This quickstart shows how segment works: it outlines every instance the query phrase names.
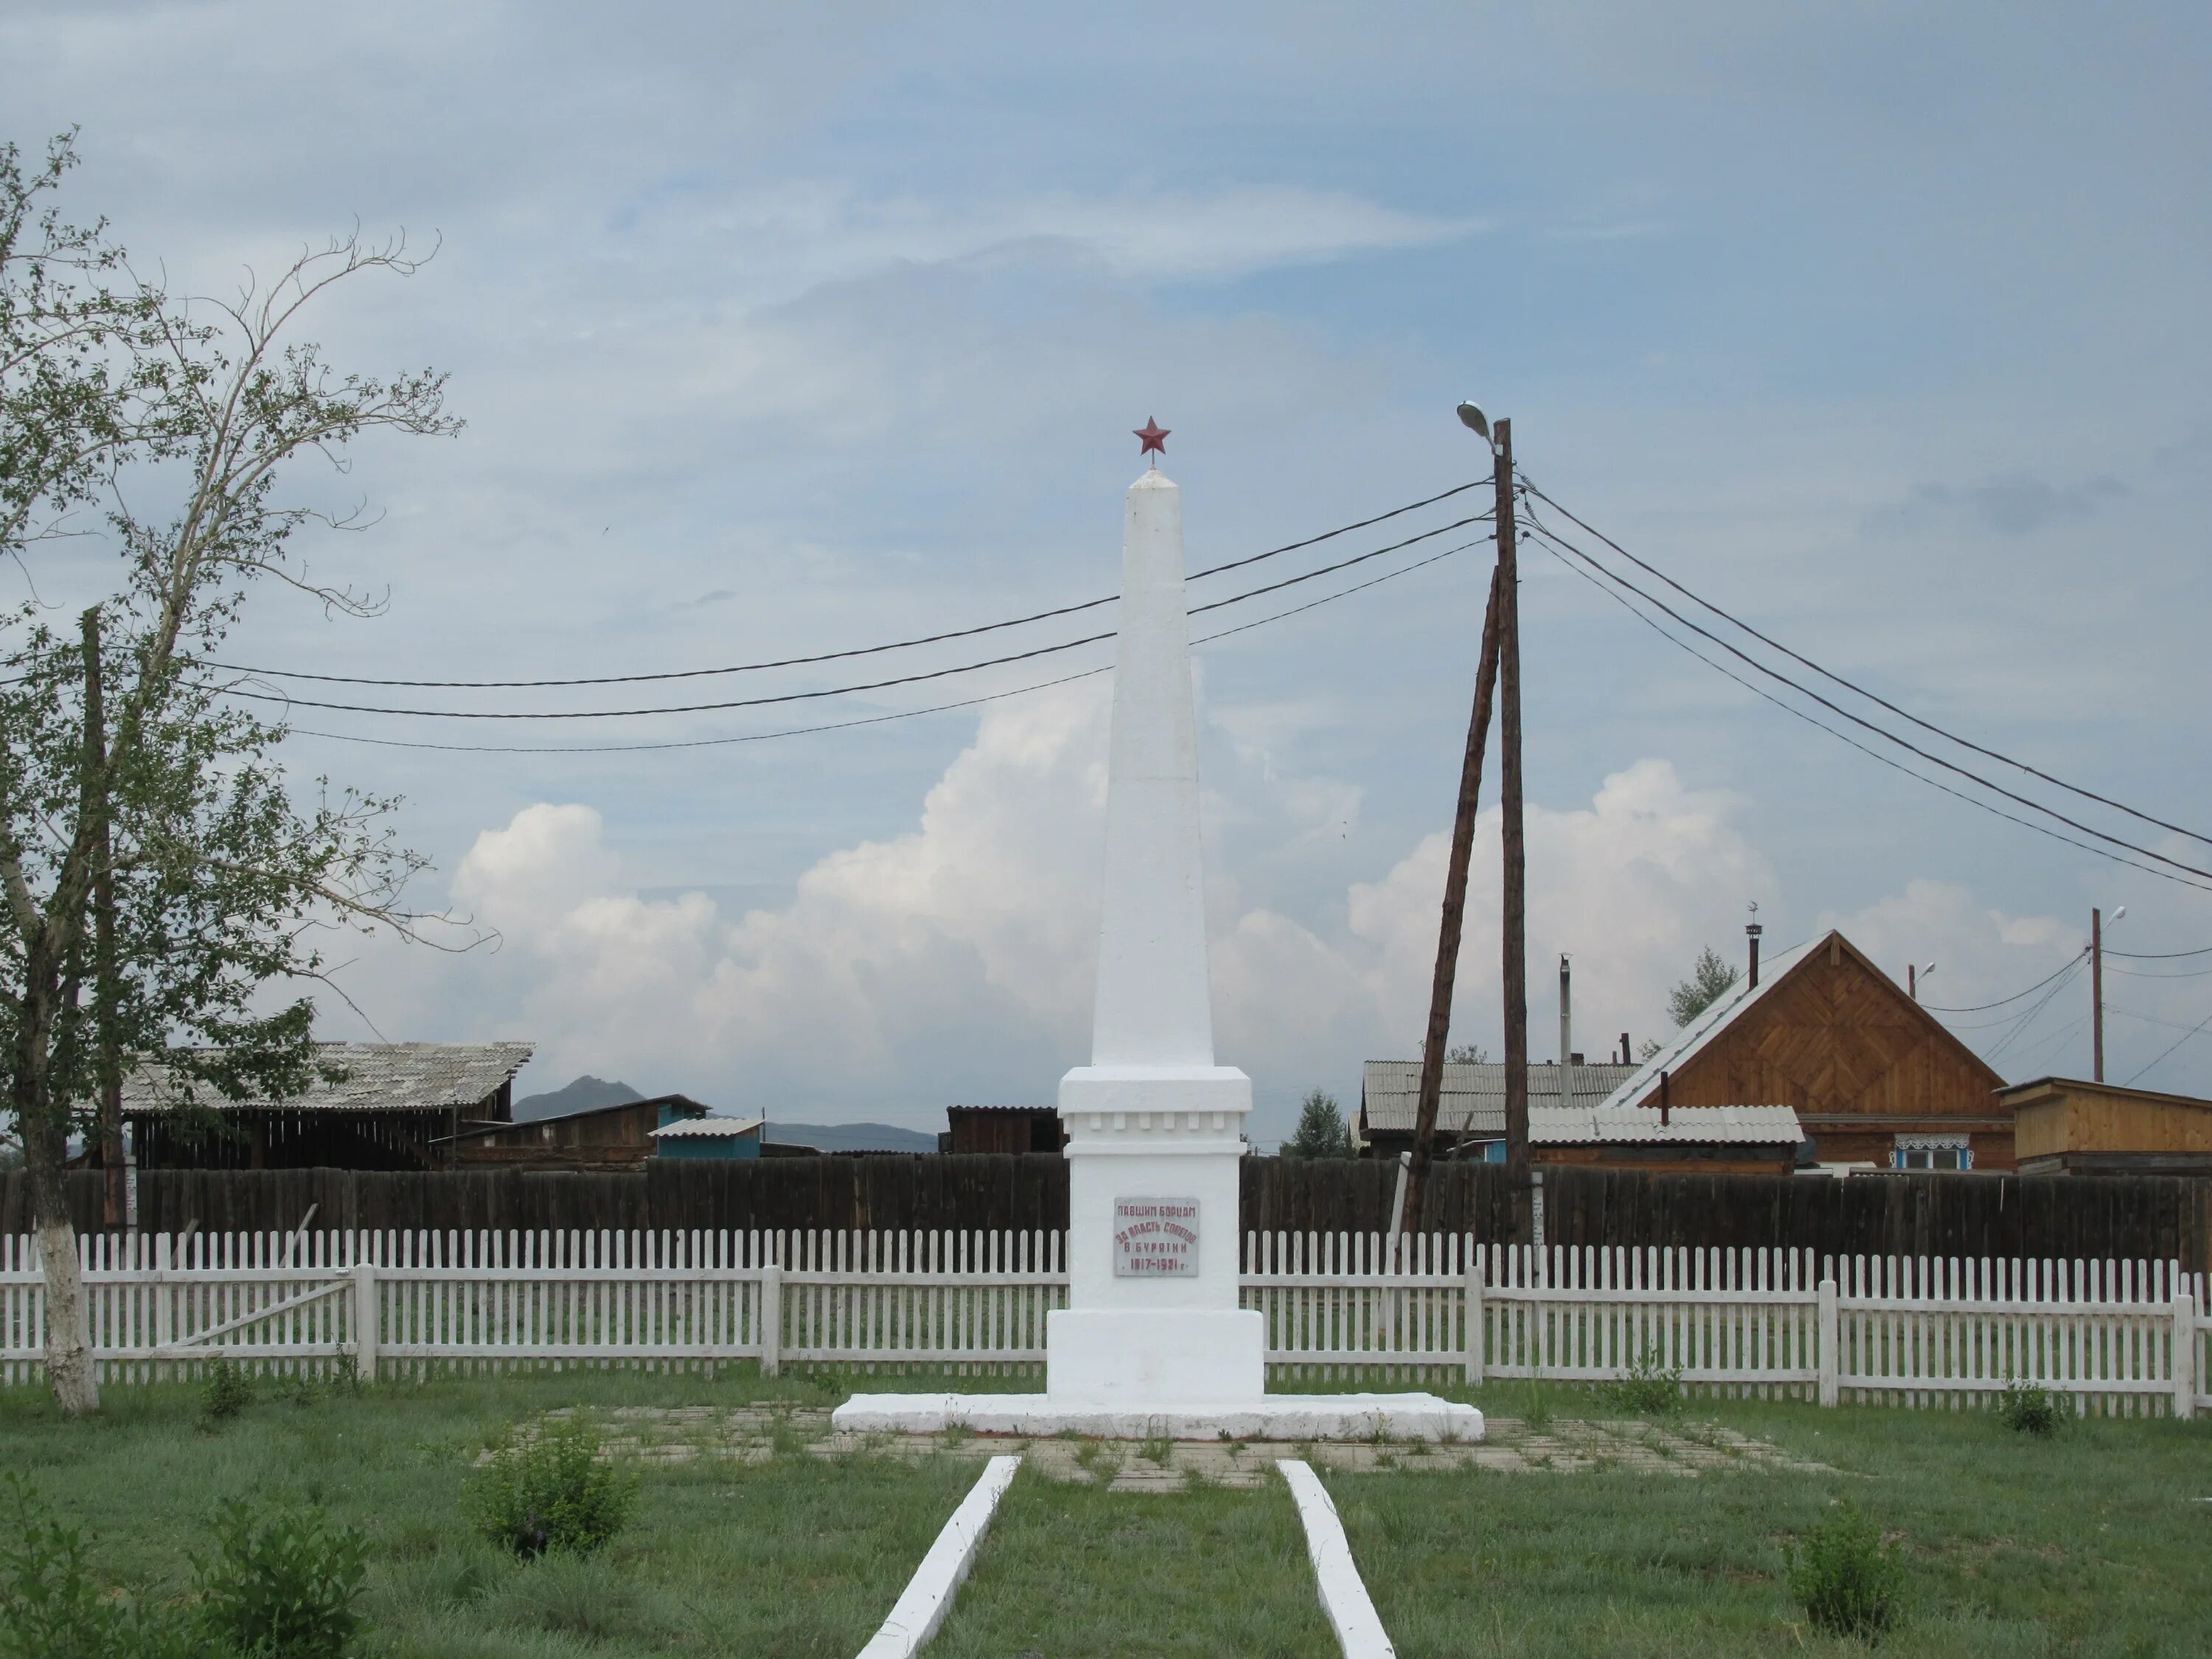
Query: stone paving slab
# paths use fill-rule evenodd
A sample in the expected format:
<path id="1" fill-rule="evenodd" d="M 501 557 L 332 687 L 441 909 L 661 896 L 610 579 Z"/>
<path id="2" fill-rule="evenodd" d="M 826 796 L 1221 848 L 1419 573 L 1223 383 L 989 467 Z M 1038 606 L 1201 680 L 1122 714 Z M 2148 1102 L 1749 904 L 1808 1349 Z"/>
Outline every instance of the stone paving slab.
<path id="1" fill-rule="evenodd" d="M 1750 1469 L 1832 1474 L 1826 1464 L 1796 1459 L 1771 1443 L 1714 1423 L 1686 1418 L 1668 1420 L 1552 1419 L 1538 1429 L 1520 1419 L 1492 1416 L 1481 1443 L 1082 1440 L 1071 1437 L 1033 1439 L 970 1434 L 850 1433 L 833 1429 L 829 1408 L 769 1401 L 744 1407 L 621 1407 L 598 1413 L 609 1453 L 648 1462 L 682 1463 L 704 1457 L 754 1465 L 799 1453 L 823 1458 L 878 1455 L 910 1460 L 941 1454 L 980 1459 L 1014 1451 L 1049 1478 L 1126 1492 L 1169 1492 L 1200 1486 L 1257 1487 L 1279 1460 L 1295 1457 L 1322 1468 L 1347 1473 L 1449 1471 L 1470 1468 L 1510 1473 L 1570 1474 L 1614 1470 L 1682 1475 Z M 553 1419 L 574 1414 L 565 1408 L 547 1414 Z"/>

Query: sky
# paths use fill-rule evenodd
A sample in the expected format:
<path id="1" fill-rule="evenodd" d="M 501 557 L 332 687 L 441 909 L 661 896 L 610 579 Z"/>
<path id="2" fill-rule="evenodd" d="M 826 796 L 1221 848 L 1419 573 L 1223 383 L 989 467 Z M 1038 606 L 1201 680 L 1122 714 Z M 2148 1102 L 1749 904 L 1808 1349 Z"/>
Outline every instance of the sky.
<path id="1" fill-rule="evenodd" d="M 218 294 L 353 226 L 435 254 L 416 274 L 342 284 L 309 331 L 343 368 L 448 370 L 458 438 L 364 441 L 344 477 L 301 466 L 289 499 L 372 509 L 365 534 L 302 536 L 298 556 L 390 602 L 370 621 L 261 593 L 231 645 L 254 666 L 396 678 L 520 679 L 699 668 L 882 643 L 1110 593 L 1137 427 L 1158 416 L 1197 568 L 1307 537 L 1483 477 L 1489 459 L 1451 413 L 1462 397 L 1509 417 L 1526 475 L 1593 526 L 1790 646 L 1929 720 L 2182 826 L 2212 826 L 2203 725 L 2212 434 L 2210 16 L 2190 4 L 1213 5 L 1177 8 L 494 4 L 0 0 L 0 140 L 82 128 L 68 195 L 183 294 Z M 327 1036 L 536 1041 L 524 1091 L 589 1073 L 779 1120 L 939 1125 L 951 1102 L 1042 1103 L 1087 1051 L 1109 678 L 840 731 L 763 736 L 1008 691 L 1109 661 L 1104 644 L 935 683 L 752 709 L 593 720 L 460 721 L 296 709 L 291 769 L 406 797 L 399 832 L 433 861 L 416 893 L 496 930 L 499 945 L 459 956 L 366 944 L 321 1000 Z M 1557 957 L 1572 953 L 1578 1049 L 1662 1034 L 1667 989 L 1707 943 L 1737 961 L 1753 902 L 1771 951 L 1834 926 L 1895 974 L 1934 961 L 1924 1000 L 1958 1009 L 2008 997 L 2067 964 L 2102 906 L 2115 951 L 2212 946 L 2212 896 L 2035 835 L 1872 761 L 1697 663 L 1533 544 L 1522 557 L 1533 1056 L 1555 1055 Z M 1488 565 L 1481 546 L 1197 652 L 1217 1046 L 1253 1077 L 1264 1145 L 1316 1086 L 1356 1103 L 1361 1060 L 1418 1052 Z M 2108 1076 L 2212 1092 L 2212 958 L 2115 960 L 2106 987 Z M 833 664 L 765 675 L 560 692 L 350 692 L 341 702 L 546 711 L 819 690 L 880 675 Z M 2011 1079 L 2088 1069 L 2087 988 L 1951 1019 Z M 1454 1037 L 1499 1048 L 1499 860 L 1495 767 L 1485 779 Z M 80 544 L 1 574 L 0 597 L 73 607 L 112 580 L 106 553 Z M 1098 613 L 876 659 L 916 673 L 1073 637 Z M 386 742 L 586 745 L 758 739 L 632 752 L 496 754 L 371 745 Z M 1399 520 L 1255 568 L 1287 574 L 1395 539 Z M 2212 848 L 2074 802 L 2099 825 L 2195 864 Z M 1351 572 L 1223 613 L 1224 626 L 1351 585 Z M 1384 574 L 1457 537 L 1361 567 Z"/>

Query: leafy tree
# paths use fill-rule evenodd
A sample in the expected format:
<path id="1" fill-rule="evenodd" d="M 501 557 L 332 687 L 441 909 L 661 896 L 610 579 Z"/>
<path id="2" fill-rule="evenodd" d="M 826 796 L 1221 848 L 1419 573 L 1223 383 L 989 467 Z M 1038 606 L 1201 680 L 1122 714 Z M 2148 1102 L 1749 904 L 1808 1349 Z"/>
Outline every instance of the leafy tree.
<path id="1" fill-rule="evenodd" d="M 449 434 L 442 375 L 425 371 L 381 380 L 337 371 L 295 333 L 302 314 L 334 285 L 365 271 L 412 272 L 404 246 L 341 239 L 301 254 L 270 284 L 221 301 L 182 301 L 137 276 L 105 225 L 66 223 L 51 199 L 75 161 L 72 133 L 53 141 L 43 166 L 27 173 L 15 146 L 0 146 L 0 551 L 31 577 L 33 556 L 72 542 L 110 549 L 119 565 L 111 593 L 69 640 L 52 630 L 36 592 L 0 620 L 0 1071 L 25 1163 L 46 1284 L 48 1377 L 64 1412 L 98 1407 L 62 1172 L 69 1135 L 93 1122 L 88 1103 L 125 1060 L 160 1056 L 178 1101 L 295 1092 L 313 1076 L 313 1006 L 301 983 L 323 977 L 321 940 L 334 932 L 390 927 L 417 939 L 434 920 L 401 908 L 402 890 L 423 861 L 396 843 L 388 820 L 397 800 L 318 786 L 302 805 L 274 753 L 284 731 L 227 700 L 240 687 L 213 659 L 257 581 L 270 579 L 346 614 L 373 614 L 368 599 L 311 580 L 289 545 L 303 526 L 356 525 L 276 497 L 295 460 L 319 456 L 344 470 L 346 446 L 369 431 Z"/>
<path id="2" fill-rule="evenodd" d="M 1467 1043 L 1447 1048 L 1446 1060 L 1448 1063 L 1473 1064 L 1486 1064 L 1489 1058 L 1486 1048 L 1479 1044 Z"/>
<path id="3" fill-rule="evenodd" d="M 1357 1156 L 1346 1119 L 1335 1097 L 1317 1087 L 1303 1102 L 1297 1126 L 1291 1138 L 1282 1145 L 1282 1155 L 1291 1157 L 1345 1158 Z"/>
<path id="4" fill-rule="evenodd" d="M 1678 1028 L 1687 1024 L 1735 985 L 1740 977 L 1738 969 L 1725 963 L 1710 945 L 1703 949 L 1692 965 L 1689 977 L 1674 986 L 1668 995 L 1668 1016 Z"/>

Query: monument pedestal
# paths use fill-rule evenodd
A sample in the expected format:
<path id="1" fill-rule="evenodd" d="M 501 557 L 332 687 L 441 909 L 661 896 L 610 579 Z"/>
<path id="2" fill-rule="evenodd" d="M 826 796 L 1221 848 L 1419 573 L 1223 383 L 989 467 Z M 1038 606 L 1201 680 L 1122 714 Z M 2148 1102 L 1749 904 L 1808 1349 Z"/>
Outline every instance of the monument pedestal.
<path id="1" fill-rule="evenodd" d="M 1041 1395 L 887 1394 L 854 1396 L 833 1413 L 834 1426 L 859 1432 L 933 1433 L 957 1425 L 975 1432 L 1038 1437 L 1068 1432 L 1098 1437 L 1290 1441 L 1390 1438 L 1434 1442 L 1482 1438 L 1482 1413 L 1428 1394 L 1266 1394 L 1266 1328 L 1262 1314 L 1240 1307 L 1240 1170 L 1251 1085 L 1241 1071 L 1219 1066 L 1119 1065 L 1078 1068 L 1062 1079 L 1060 1100 L 1070 1170 L 1070 1306 L 1047 1316 L 1047 1391 Z"/>

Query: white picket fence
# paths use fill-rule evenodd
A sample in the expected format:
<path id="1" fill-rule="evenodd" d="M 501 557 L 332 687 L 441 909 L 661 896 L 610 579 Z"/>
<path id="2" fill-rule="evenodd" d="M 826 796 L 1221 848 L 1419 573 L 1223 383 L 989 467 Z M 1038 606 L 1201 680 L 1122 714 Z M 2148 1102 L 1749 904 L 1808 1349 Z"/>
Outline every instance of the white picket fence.
<path id="1" fill-rule="evenodd" d="M 2021 1378 L 2076 1397 L 2082 1408 L 2129 1413 L 2212 1408 L 2212 1319 L 2204 1277 L 2166 1263 L 1814 1258 L 1809 1251 L 1498 1248 L 1443 1235 L 1389 1243 L 1380 1235 L 1251 1234 L 1243 1241 L 1243 1302 L 1264 1315 L 1269 1366 L 1281 1380 L 1610 1380 L 1635 1367 L 1674 1371 L 1698 1390 L 1925 1405 L 1981 1401 Z M 1046 1313 L 1066 1301 L 1063 1236 L 1051 1232 L 305 1232 L 284 1234 L 101 1237 L 80 1241 L 90 1326 L 103 1376 L 118 1381 L 179 1376 L 219 1357 L 256 1369 L 417 1376 L 433 1369 L 620 1364 L 692 1367 L 741 1362 L 1032 1371 L 1044 1358 Z M 46 1297 L 33 1240 L 0 1237 L 0 1382 L 30 1382 L 41 1368 Z"/>

